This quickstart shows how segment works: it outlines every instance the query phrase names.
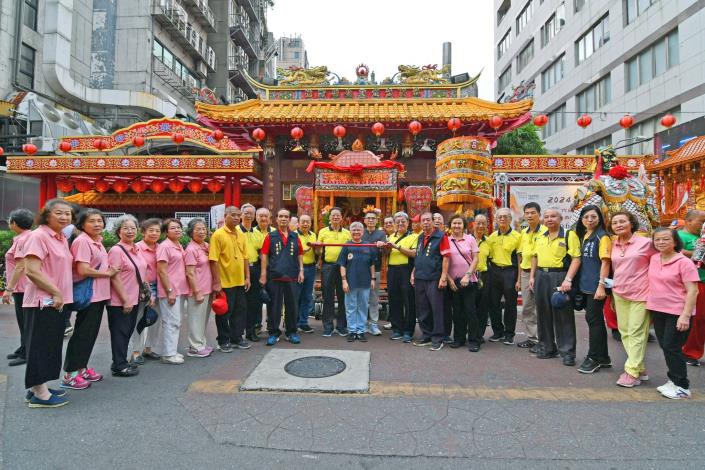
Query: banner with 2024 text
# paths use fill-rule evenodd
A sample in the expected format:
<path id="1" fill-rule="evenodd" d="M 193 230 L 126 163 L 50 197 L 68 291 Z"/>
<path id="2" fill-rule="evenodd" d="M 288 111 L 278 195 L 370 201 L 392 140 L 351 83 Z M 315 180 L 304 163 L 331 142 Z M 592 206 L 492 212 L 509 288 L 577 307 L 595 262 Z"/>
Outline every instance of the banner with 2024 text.
<path id="1" fill-rule="evenodd" d="M 523 209 L 524 205 L 530 202 L 537 202 L 541 207 L 542 211 L 548 208 L 555 208 L 559 209 L 563 218 L 562 222 L 563 226 L 567 228 L 570 224 L 572 216 L 571 208 L 577 188 L 581 186 L 580 184 L 563 184 L 561 185 L 512 185 L 510 191 L 510 208 L 512 212 L 514 227 L 518 229 L 523 224 Z"/>

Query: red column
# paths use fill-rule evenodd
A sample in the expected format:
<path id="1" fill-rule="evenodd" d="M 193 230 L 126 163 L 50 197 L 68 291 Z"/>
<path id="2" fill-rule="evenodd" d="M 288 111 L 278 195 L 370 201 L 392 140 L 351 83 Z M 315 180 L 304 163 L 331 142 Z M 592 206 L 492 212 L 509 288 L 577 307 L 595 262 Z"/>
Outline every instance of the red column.
<path id="1" fill-rule="evenodd" d="M 241 180 L 239 176 L 233 176 L 232 195 L 232 204 L 237 207 L 240 207 L 241 201 Z"/>
<path id="2" fill-rule="evenodd" d="M 39 195 L 39 209 L 43 208 L 47 200 L 47 177 L 48 176 L 44 175 L 40 178 L 39 190 L 40 194 Z"/>
<path id="3" fill-rule="evenodd" d="M 52 199 L 57 197 L 56 176 L 52 174 L 46 176 L 47 180 L 47 184 L 46 195 L 47 200 Z"/>
<path id="4" fill-rule="evenodd" d="M 225 176 L 224 195 L 224 201 L 225 207 L 231 206 L 232 204 L 232 181 L 230 176 Z"/>

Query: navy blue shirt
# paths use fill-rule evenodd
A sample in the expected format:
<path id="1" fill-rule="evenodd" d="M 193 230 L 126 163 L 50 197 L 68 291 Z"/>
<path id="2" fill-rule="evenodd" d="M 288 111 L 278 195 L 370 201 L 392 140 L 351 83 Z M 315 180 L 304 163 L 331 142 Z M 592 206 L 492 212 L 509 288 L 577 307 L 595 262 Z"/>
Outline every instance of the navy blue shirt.
<path id="1" fill-rule="evenodd" d="M 371 279 L 370 267 L 374 265 L 377 257 L 375 252 L 379 249 L 368 247 L 350 247 L 356 243 L 349 241 L 342 248 L 338 258 L 337 264 L 346 268 L 346 274 L 348 285 L 350 289 L 363 288 L 370 288 Z"/>
<path id="2" fill-rule="evenodd" d="M 379 241 L 386 242 L 387 238 L 385 233 L 382 229 L 377 229 L 371 232 L 366 228 L 365 228 L 363 233 L 362 240 L 363 243 L 375 243 Z M 381 266 L 381 250 L 376 248 L 376 257 L 375 268 L 379 273 Z"/>

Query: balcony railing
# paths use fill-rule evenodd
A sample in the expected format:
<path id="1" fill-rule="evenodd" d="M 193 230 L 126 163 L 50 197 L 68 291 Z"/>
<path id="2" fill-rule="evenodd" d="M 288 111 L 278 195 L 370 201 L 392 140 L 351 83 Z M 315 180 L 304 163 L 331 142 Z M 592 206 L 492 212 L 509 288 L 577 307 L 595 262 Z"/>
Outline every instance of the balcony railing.
<path id="1" fill-rule="evenodd" d="M 194 55 L 198 55 L 205 61 L 207 61 L 207 47 L 206 40 L 196 32 L 192 25 L 187 22 L 185 11 L 176 3 L 172 0 L 153 0 L 152 9 L 152 15 L 157 21 L 161 25 L 170 33 L 177 43 Z"/>
<path id="2" fill-rule="evenodd" d="M 231 15 L 229 19 L 230 35 L 237 45 L 240 45 L 247 53 L 251 57 L 259 57 L 259 41 L 255 34 L 253 34 L 252 29 L 242 17 L 238 15 Z"/>
<path id="3" fill-rule="evenodd" d="M 213 12 L 209 6 L 207 0 L 181 0 L 183 4 L 192 16 L 199 20 L 206 30 L 210 33 L 216 32 L 215 21 L 215 17 Z"/>

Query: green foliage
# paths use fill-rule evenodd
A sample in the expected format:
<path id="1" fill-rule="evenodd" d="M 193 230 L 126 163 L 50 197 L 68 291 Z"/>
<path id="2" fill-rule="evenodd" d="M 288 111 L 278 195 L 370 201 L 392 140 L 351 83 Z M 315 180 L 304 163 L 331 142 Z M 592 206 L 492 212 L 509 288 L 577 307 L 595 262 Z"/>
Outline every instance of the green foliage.
<path id="1" fill-rule="evenodd" d="M 538 128 L 533 124 L 528 124 L 522 127 L 503 135 L 498 141 L 497 147 L 492 152 L 493 155 L 545 155 L 547 152 L 540 137 Z"/>
<path id="2" fill-rule="evenodd" d="M 15 235 L 11 230 L 0 230 L 0 256 L 4 259 L 6 253 L 10 248 L 12 244 L 12 241 Z"/>
<path id="3" fill-rule="evenodd" d="M 108 251 L 119 241 L 119 240 L 117 236 L 112 232 L 105 231 L 103 234 L 103 238 L 102 242 L 107 252 Z"/>

